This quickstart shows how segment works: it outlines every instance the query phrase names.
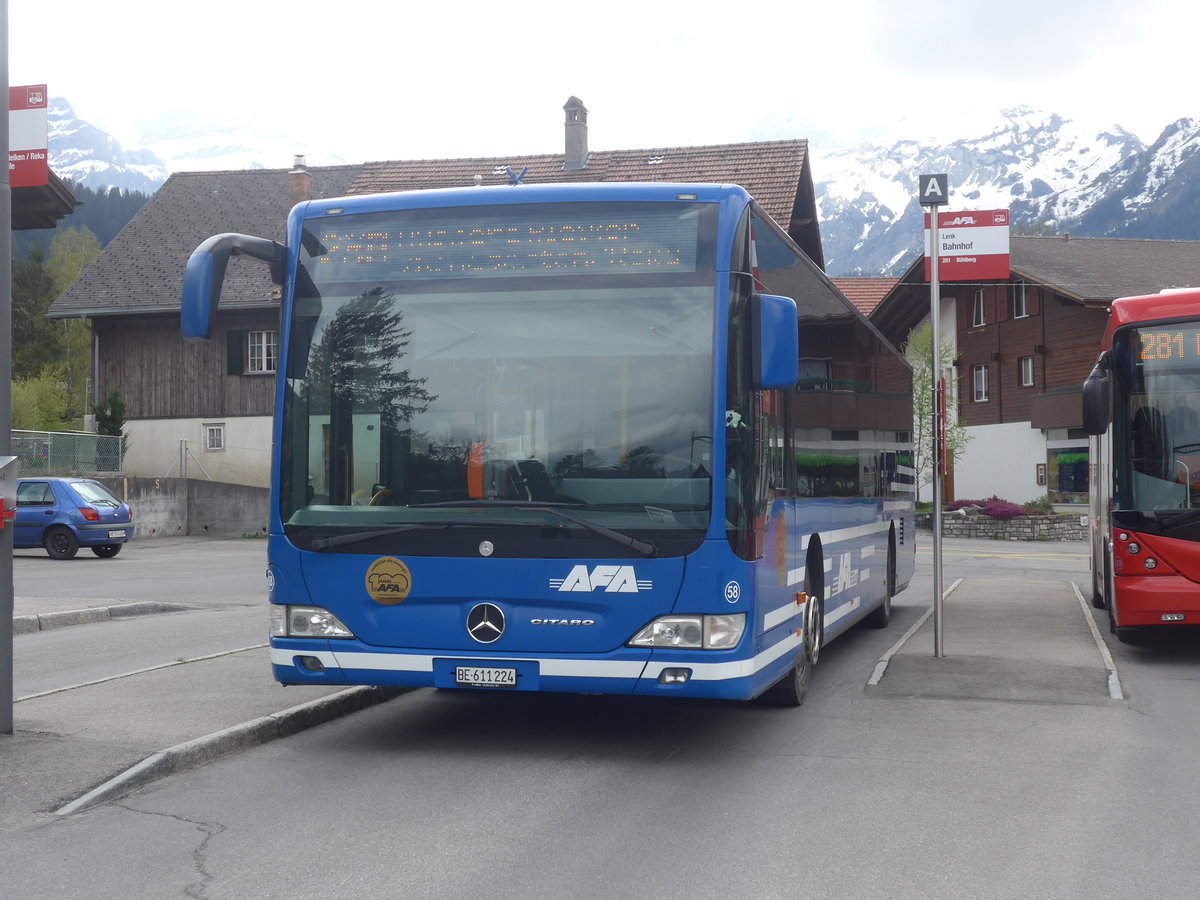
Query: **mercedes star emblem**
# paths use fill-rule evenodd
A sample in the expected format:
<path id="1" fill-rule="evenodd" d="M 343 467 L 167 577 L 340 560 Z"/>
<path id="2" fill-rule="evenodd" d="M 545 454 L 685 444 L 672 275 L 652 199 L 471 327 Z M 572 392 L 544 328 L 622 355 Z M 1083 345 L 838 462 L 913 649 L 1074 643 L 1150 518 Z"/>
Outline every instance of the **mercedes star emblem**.
<path id="1" fill-rule="evenodd" d="M 502 636 L 505 626 L 505 618 L 503 612 L 495 605 L 488 603 L 481 603 L 476 605 L 469 611 L 466 622 L 468 632 L 475 641 L 482 643 L 492 643 Z"/>

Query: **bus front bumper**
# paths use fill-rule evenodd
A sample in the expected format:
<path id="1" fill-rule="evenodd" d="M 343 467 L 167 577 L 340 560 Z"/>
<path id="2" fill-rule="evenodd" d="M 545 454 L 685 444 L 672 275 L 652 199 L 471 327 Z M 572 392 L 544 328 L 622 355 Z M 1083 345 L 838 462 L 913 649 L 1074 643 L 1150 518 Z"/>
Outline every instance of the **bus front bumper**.
<path id="1" fill-rule="evenodd" d="M 738 658 L 734 652 L 671 652 L 625 648 L 603 655 L 489 655 L 457 651 L 378 651 L 339 642 L 271 638 L 271 659 L 274 678 L 282 684 L 367 685 L 669 696 L 734 700 L 752 699 L 789 670 L 800 640 L 780 642 L 750 658 Z"/>
<path id="2" fill-rule="evenodd" d="M 1115 614 L 1118 627 L 1159 625 L 1200 625 L 1200 585 L 1180 575 L 1162 575 L 1158 576 L 1117 576 L 1114 580 L 1118 597 Z"/>

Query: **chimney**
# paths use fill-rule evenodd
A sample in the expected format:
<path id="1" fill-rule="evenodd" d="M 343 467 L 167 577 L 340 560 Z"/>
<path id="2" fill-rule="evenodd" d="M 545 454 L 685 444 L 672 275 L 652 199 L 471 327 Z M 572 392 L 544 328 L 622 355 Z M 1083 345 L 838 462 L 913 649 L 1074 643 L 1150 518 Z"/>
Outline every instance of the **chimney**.
<path id="1" fill-rule="evenodd" d="M 294 159 L 293 168 L 289 173 L 289 182 L 292 204 L 296 204 L 312 200 L 312 178 L 308 171 L 304 154 L 297 154 Z"/>
<path id="2" fill-rule="evenodd" d="M 564 170 L 581 170 L 585 168 L 588 160 L 587 133 L 587 110 L 582 101 L 572 95 L 563 107 L 566 113 L 565 124 L 565 151 Z"/>

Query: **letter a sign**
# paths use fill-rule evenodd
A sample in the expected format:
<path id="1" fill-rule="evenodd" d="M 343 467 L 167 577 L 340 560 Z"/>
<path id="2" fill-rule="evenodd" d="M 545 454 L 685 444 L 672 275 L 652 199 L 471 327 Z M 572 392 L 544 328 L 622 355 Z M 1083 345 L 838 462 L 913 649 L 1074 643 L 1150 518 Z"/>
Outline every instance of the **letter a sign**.
<path id="1" fill-rule="evenodd" d="M 919 204 L 925 206 L 940 205 L 948 203 L 948 176 L 945 174 L 919 175 Z"/>

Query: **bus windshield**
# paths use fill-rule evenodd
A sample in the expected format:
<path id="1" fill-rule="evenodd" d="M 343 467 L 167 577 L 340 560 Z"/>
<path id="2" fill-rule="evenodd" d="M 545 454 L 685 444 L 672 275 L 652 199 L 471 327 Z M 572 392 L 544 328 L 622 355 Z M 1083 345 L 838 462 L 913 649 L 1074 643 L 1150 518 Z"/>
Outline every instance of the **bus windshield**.
<path id="1" fill-rule="evenodd" d="M 709 216 L 700 204 L 596 204 L 592 213 L 574 208 L 569 222 L 548 205 L 404 210 L 310 221 L 306 226 L 291 318 L 283 417 L 280 508 L 287 533 L 295 542 L 318 550 L 334 537 L 346 552 L 378 552 L 383 536 L 409 554 L 478 555 L 478 526 L 508 528 L 546 556 L 545 542 L 568 536 L 605 543 L 588 524 L 657 542 L 687 537 L 692 547 L 709 525 L 715 292 Z M 607 553 L 628 552 L 615 543 Z"/>
<path id="2" fill-rule="evenodd" d="M 1117 499 L 1120 508 L 1149 511 L 1200 508 L 1200 324 L 1176 323 L 1166 325 L 1126 329 L 1114 338 L 1114 358 L 1117 362 L 1116 401 L 1113 408 L 1127 410 L 1124 420 L 1117 416 L 1115 438 L 1126 452 L 1116 454 L 1119 484 L 1128 486 Z"/>

